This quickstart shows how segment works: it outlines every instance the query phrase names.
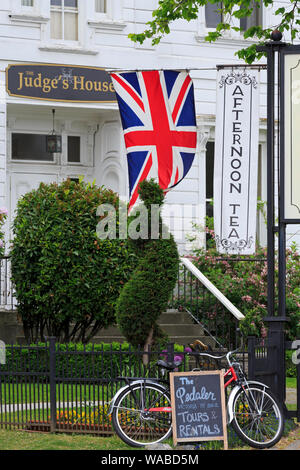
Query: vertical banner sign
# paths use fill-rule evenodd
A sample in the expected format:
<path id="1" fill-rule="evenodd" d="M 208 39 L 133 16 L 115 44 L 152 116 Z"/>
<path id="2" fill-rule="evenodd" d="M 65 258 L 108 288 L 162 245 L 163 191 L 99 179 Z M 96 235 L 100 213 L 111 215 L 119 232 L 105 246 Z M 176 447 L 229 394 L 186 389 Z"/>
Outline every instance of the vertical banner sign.
<path id="1" fill-rule="evenodd" d="M 217 87 L 217 96 L 214 179 L 214 219 L 217 249 L 219 253 L 234 254 L 251 254 L 255 252 L 257 205 L 258 140 L 259 134 L 259 72 L 255 70 L 244 71 L 236 70 L 228 72 L 222 70 L 218 71 Z"/>
<path id="2" fill-rule="evenodd" d="M 300 187 L 299 183 L 300 167 L 300 159 L 299 155 L 300 151 L 300 55 L 300 48 L 295 46 L 290 46 L 287 51 L 283 51 L 283 58 L 282 65 L 283 67 L 282 82 L 284 86 L 282 94 L 283 106 L 282 132 L 281 132 L 283 144 L 284 160 L 284 185 L 285 189 L 284 206 L 284 218 L 289 220 L 289 223 L 300 223 Z"/>

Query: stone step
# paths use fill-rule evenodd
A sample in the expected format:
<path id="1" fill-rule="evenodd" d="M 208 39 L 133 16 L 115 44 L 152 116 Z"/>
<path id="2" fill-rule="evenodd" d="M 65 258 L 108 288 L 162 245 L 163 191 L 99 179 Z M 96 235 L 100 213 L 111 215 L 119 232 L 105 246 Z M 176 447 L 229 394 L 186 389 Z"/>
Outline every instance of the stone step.
<path id="1" fill-rule="evenodd" d="M 206 336 L 199 336 L 195 337 L 194 335 L 192 336 L 169 336 L 169 342 L 177 344 L 187 346 L 194 342 L 195 338 L 196 339 L 202 340 L 201 341 L 206 344 L 210 344 L 213 348 L 214 346 L 214 342 L 210 337 Z M 109 344 L 113 342 L 117 342 L 122 343 L 126 341 L 124 337 L 122 336 L 111 336 L 107 337 L 102 335 L 100 336 L 95 336 L 91 341 L 91 343 L 93 343 L 97 344 L 102 342 L 105 343 Z"/>
<path id="2" fill-rule="evenodd" d="M 186 312 L 184 312 L 176 310 L 169 310 L 161 315 L 159 319 L 159 323 L 160 325 L 173 323 L 174 324 L 189 324 L 193 325 L 194 323 L 192 317 Z"/>
<path id="3" fill-rule="evenodd" d="M 203 330 L 201 326 L 196 324 L 161 324 L 159 323 L 163 331 L 169 336 L 178 336 L 176 335 L 184 336 L 193 336 L 194 338 L 198 338 L 199 336 L 203 336 Z"/>
<path id="4" fill-rule="evenodd" d="M 197 339 L 202 340 L 205 344 L 209 344 L 214 348 L 214 343 L 212 339 L 204 334 L 202 327 L 199 325 L 195 324 L 190 316 L 187 312 L 182 312 L 174 309 L 170 309 L 162 314 L 158 322 L 162 329 L 168 336 L 170 342 L 187 346 L 192 343 Z M 115 325 L 102 330 L 93 338 L 91 342 L 96 344 L 101 342 L 108 343 L 116 342 L 123 343 L 125 339 L 118 327 Z M 17 332 L 17 344 L 25 344 L 24 336 L 21 325 L 18 325 Z"/>

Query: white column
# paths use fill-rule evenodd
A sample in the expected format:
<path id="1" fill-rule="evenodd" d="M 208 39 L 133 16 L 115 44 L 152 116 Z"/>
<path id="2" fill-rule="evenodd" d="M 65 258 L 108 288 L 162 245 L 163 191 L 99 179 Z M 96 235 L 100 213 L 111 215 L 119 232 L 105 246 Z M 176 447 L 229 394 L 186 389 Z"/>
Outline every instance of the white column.
<path id="1" fill-rule="evenodd" d="M 205 247 L 205 231 L 200 229 L 205 228 L 206 204 L 206 146 L 209 139 L 211 135 L 211 127 L 202 123 L 198 119 L 197 124 L 197 149 L 195 158 L 198 163 L 198 205 L 196 213 L 196 218 L 195 222 L 198 226 L 198 230 L 195 230 L 193 234 L 195 238 L 192 242 L 187 245 L 187 248 L 196 248 Z"/>
<path id="2" fill-rule="evenodd" d="M 6 151 L 7 116 L 6 93 L 6 79 L 5 68 L 2 66 L 0 70 L 0 207 L 8 208 L 9 204 L 7 191 L 8 189 L 6 167 L 7 158 Z M 9 236 L 8 234 L 9 230 L 9 222 L 6 222 L 4 228 L 5 234 L 6 246 L 8 245 L 7 243 Z"/>
<path id="3" fill-rule="evenodd" d="M 5 73 L 5 69 L 1 68 L 0 71 L 0 205 L 1 207 L 5 206 L 6 202 L 6 93 L 5 82 L 6 78 Z"/>

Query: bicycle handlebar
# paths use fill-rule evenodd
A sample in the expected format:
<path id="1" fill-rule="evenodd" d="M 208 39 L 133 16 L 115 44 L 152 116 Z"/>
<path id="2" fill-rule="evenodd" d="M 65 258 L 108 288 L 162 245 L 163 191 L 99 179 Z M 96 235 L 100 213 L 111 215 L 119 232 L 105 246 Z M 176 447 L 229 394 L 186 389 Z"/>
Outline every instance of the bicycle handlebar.
<path id="1" fill-rule="evenodd" d="M 237 350 L 230 351 L 227 353 L 221 356 L 217 356 L 212 354 L 210 354 L 206 352 L 197 352 L 197 355 L 203 356 L 207 356 L 211 358 L 219 360 L 225 358 L 225 356 L 228 363 L 229 364 L 231 364 L 229 357 L 238 351 L 239 351 L 240 348 L 235 349 Z"/>

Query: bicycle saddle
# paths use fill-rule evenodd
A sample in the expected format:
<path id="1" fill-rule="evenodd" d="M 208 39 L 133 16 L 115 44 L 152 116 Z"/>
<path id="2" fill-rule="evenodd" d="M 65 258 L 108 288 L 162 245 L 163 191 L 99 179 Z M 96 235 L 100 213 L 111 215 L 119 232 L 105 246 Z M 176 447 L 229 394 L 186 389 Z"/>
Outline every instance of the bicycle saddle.
<path id="1" fill-rule="evenodd" d="M 163 360 L 159 360 L 157 363 L 158 366 L 167 370 L 172 371 L 176 368 L 181 365 L 182 361 L 167 362 Z"/>

